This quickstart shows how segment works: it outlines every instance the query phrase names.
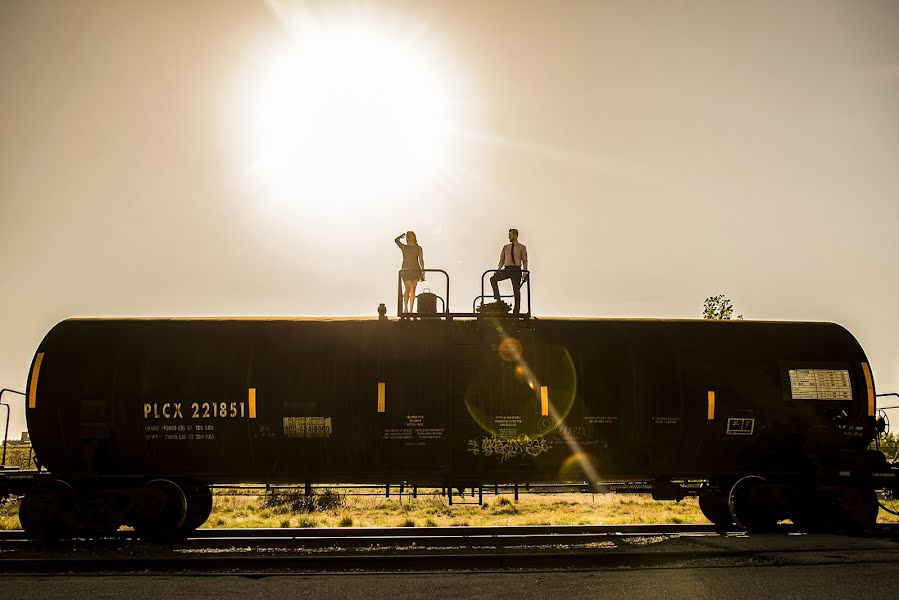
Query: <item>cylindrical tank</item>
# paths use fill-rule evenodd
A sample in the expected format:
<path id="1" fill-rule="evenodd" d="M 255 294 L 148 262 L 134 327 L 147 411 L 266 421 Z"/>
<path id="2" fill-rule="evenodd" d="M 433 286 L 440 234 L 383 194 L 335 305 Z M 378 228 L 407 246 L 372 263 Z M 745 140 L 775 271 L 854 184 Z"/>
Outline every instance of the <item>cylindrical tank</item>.
<path id="1" fill-rule="evenodd" d="M 205 482 L 267 481 L 451 483 L 678 477 L 706 478 L 721 473 L 798 471 L 808 467 L 809 451 L 864 448 L 871 439 L 874 391 L 867 360 L 857 341 L 841 326 L 825 323 L 529 319 L 392 321 L 340 319 L 71 319 L 54 326 L 39 346 L 29 375 L 27 420 L 37 457 L 46 467 L 66 478 L 175 476 Z"/>
<path id="2" fill-rule="evenodd" d="M 417 301 L 418 305 L 417 312 L 420 314 L 425 314 L 434 315 L 437 311 L 437 295 L 429 291 L 425 291 L 417 296 Z"/>

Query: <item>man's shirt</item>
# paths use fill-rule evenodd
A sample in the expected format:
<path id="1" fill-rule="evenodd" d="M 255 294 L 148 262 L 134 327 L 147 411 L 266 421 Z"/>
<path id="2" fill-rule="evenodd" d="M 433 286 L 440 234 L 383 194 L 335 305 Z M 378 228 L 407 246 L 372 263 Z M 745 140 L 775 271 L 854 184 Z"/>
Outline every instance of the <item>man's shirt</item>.
<path id="1" fill-rule="evenodd" d="M 528 265 L 527 250 L 526 246 L 518 242 L 512 243 L 511 242 L 503 246 L 498 264 L 498 268 L 503 268 L 507 266 L 519 266 L 526 270 Z"/>

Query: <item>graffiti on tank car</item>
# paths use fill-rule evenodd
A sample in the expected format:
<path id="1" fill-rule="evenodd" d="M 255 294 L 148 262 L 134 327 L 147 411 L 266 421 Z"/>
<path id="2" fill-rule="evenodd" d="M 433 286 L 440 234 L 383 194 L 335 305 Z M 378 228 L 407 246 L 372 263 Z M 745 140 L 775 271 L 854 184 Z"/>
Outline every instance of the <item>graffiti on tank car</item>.
<path id="1" fill-rule="evenodd" d="M 468 441 L 468 451 L 475 455 L 496 456 L 503 462 L 521 456 L 528 456 L 535 457 L 548 451 L 549 447 L 545 439 L 540 436 L 533 438 L 523 434 L 513 438 L 505 438 L 493 436 L 473 439 Z"/>

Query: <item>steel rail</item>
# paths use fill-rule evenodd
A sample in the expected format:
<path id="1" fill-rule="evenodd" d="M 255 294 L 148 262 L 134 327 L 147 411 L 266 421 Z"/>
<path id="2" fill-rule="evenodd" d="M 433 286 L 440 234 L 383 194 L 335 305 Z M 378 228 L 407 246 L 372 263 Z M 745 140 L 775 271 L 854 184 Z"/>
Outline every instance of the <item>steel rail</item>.
<path id="1" fill-rule="evenodd" d="M 260 577 L 279 573 L 356 572 L 435 572 L 452 570 L 493 571 L 514 569 L 529 570 L 547 569 L 650 568 L 708 556 L 718 558 L 746 557 L 766 553 L 755 550 L 729 550 L 698 554 L 694 552 L 608 552 L 590 550 L 584 551 L 530 552 L 513 552 L 416 553 L 288 556 L 284 555 L 221 556 L 217 555 L 168 557 L 50 558 L 0 558 L 0 569 L 8 573 L 183 573 L 219 574 L 252 576 L 257 573 Z M 839 551 L 839 547 L 822 549 Z"/>
<path id="2" fill-rule="evenodd" d="M 620 524 L 616 525 L 525 526 L 388 527 L 304 528 L 231 528 L 198 529 L 185 538 L 191 540 L 214 539 L 331 539 L 335 540 L 353 538 L 370 540 L 383 538 L 400 539 L 450 538 L 459 540 L 488 537 L 535 537 L 601 535 L 646 535 L 704 533 L 716 533 L 724 531 L 738 531 L 734 527 L 723 529 L 711 524 Z M 0 530 L 0 541 L 27 539 L 23 530 Z M 102 539 L 119 540 L 137 540 L 137 535 L 130 531 L 120 531 Z"/>
<path id="3" fill-rule="evenodd" d="M 685 561 L 789 554 L 843 552 L 858 546 L 852 537 L 822 536 L 817 544 L 799 541 L 807 536 L 764 536 L 753 544 L 751 535 L 729 535 L 705 525 L 616 525 L 608 526 L 534 526 L 479 528 L 454 527 L 433 529 L 457 535 L 420 535 L 436 533 L 426 529 L 380 528 L 341 530 L 342 536 L 327 536 L 334 529 L 270 530 L 202 530 L 217 534 L 166 544 L 146 544 L 131 536 L 48 546 L 10 540 L 1 543 L 0 571 L 11 573 L 51 573 L 70 572 L 93 573 L 232 573 L 269 575 L 277 572 L 432 571 L 456 570 L 645 568 L 671 565 Z M 646 543 L 634 541 L 634 536 L 653 537 L 667 532 L 672 533 L 659 543 L 674 542 L 673 546 L 646 547 Z M 888 555 L 880 560 L 899 563 L 899 549 L 887 549 L 877 548 Z M 895 537 L 899 524 L 889 524 L 880 537 Z M 237 532 L 258 534 L 254 536 L 226 537 Z M 714 537 L 734 540 L 730 542 L 705 542 Z M 458 535 L 466 529 L 478 531 L 480 535 Z M 263 537 L 276 532 L 282 537 Z M 370 535 L 351 537 L 360 532 Z"/>

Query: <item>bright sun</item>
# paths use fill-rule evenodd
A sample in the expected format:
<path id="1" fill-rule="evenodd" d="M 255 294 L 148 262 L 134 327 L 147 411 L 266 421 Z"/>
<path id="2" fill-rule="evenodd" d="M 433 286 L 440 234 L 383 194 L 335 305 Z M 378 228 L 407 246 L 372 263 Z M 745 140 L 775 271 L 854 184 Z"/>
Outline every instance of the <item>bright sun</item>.
<path id="1" fill-rule="evenodd" d="M 339 203 L 347 208 L 381 197 L 414 192 L 433 180 L 451 158 L 453 110 L 459 104 L 444 66 L 420 39 L 368 13 L 355 12 L 315 18 L 307 13 L 279 15 L 290 33 L 286 42 L 268 52 L 255 64 L 253 81 L 244 90 L 246 113 L 242 120 L 246 126 L 242 149 L 249 164 L 248 176 L 269 198 L 284 201 L 310 200 L 317 204 Z"/>

